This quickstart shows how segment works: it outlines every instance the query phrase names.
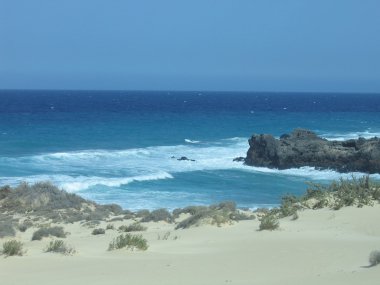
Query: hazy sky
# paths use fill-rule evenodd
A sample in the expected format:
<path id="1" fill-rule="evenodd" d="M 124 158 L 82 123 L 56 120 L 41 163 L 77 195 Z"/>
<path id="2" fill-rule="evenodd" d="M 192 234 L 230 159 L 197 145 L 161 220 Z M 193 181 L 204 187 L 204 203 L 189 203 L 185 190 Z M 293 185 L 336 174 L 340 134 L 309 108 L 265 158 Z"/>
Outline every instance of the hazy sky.
<path id="1" fill-rule="evenodd" d="M 220 90 L 275 91 L 325 91 L 380 92 L 380 0 L 193 0 L 189 1 L 173 0 L 102 0 L 0 0 L 0 88 L 67 89 Z"/>

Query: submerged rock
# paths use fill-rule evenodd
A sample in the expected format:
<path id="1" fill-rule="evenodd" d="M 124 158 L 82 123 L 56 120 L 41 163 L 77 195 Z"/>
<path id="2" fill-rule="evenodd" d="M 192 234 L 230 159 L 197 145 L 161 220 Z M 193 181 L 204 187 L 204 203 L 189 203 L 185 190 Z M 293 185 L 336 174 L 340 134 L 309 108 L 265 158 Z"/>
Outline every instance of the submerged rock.
<path id="1" fill-rule="evenodd" d="M 192 162 L 196 161 L 194 159 L 190 159 L 184 156 L 181 157 L 176 160 L 181 161 L 194 161 Z"/>
<path id="2" fill-rule="evenodd" d="M 295 129 L 292 133 L 282 135 L 279 140 L 268 134 L 254 134 L 249 140 L 250 147 L 245 158 L 245 164 L 252 166 L 257 166 L 282 169 L 297 168 L 304 166 L 315 167 L 321 169 L 332 169 L 341 172 L 353 172 L 380 173 L 380 139 L 376 137 L 369 139 L 360 138 L 343 141 L 331 141 L 318 137 L 314 132 L 304 129 Z"/>

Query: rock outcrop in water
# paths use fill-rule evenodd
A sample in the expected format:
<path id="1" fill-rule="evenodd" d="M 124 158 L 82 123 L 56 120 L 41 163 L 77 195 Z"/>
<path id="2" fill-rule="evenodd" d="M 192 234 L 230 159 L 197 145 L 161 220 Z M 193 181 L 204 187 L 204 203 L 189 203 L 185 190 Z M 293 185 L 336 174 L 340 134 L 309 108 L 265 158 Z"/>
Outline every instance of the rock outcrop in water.
<path id="1" fill-rule="evenodd" d="M 296 168 L 307 166 L 315 167 L 319 169 L 332 169 L 341 172 L 353 172 L 380 173 L 380 139 L 376 137 L 369 139 L 360 138 L 343 141 L 331 141 L 318 137 L 314 132 L 303 129 L 295 129 L 292 133 L 283 135 L 278 139 L 268 134 L 253 135 L 249 140 L 250 147 L 245 158 L 245 164 L 252 166 L 256 166 L 281 169 Z"/>

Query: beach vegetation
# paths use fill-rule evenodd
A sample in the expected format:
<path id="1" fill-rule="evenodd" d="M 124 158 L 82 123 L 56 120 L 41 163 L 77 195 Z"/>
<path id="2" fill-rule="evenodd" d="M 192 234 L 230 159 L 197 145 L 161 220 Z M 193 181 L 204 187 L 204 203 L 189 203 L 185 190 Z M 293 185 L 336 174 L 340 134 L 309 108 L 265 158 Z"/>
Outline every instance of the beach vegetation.
<path id="1" fill-rule="evenodd" d="M 228 201 L 227 202 L 223 202 L 209 206 L 194 206 L 188 207 L 181 209 L 177 209 L 173 211 L 173 216 L 178 217 L 181 213 L 190 214 L 191 216 L 183 220 L 176 225 L 176 229 L 184 229 L 192 227 L 201 225 L 203 223 L 215 225 L 220 226 L 224 224 L 230 224 L 236 221 L 245 220 L 255 219 L 255 215 L 251 213 L 248 214 L 241 211 L 236 208 L 236 203 Z"/>
<path id="2" fill-rule="evenodd" d="M 260 222 L 259 229 L 260 231 L 264 230 L 268 230 L 272 231 L 278 229 L 279 227 L 279 223 L 278 218 L 274 215 L 268 214 L 261 217 Z"/>
<path id="3" fill-rule="evenodd" d="M 124 211 L 123 211 L 122 207 L 116 204 L 106 204 L 105 206 L 104 204 L 102 208 L 107 211 L 111 212 L 115 215 L 119 215 L 123 214 Z"/>
<path id="4" fill-rule="evenodd" d="M 92 231 L 92 235 L 100 235 L 105 234 L 105 229 L 101 228 L 97 228 Z"/>
<path id="5" fill-rule="evenodd" d="M 122 234 L 115 238 L 109 245 L 108 250 L 110 251 L 118 249 L 125 248 L 133 250 L 135 250 L 135 249 L 144 251 L 148 249 L 148 244 L 147 240 L 142 237 L 142 235 L 135 235 L 127 233 L 128 234 Z"/>
<path id="6" fill-rule="evenodd" d="M 231 212 L 235 212 L 236 210 L 236 202 L 232 201 L 224 201 L 217 204 L 210 205 L 209 208 L 212 210 L 223 210 Z"/>
<path id="7" fill-rule="evenodd" d="M 100 225 L 101 223 L 102 222 L 98 220 L 95 220 L 91 221 L 86 221 L 81 224 L 84 227 L 90 228 L 94 228 Z"/>
<path id="8" fill-rule="evenodd" d="M 73 255 L 76 251 L 75 249 L 69 246 L 62 240 L 51 240 L 45 250 L 45 252 L 60 253 L 60 254 L 69 255 Z"/>
<path id="9" fill-rule="evenodd" d="M 124 217 L 123 218 L 127 220 L 130 219 L 134 219 L 136 216 L 137 215 L 133 212 L 129 210 L 124 210 L 123 213 Z"/>
<path id="10" fill-rule="evenodd" d="M 147 229 L 147 227 L 143 226 L 141 223 L 137 222 L 134 223 L 129 225 L 123 225 L 118 228 L 119 231 L 124 232 L 131 232 L 146 231 Z"/>
<path id="11" fill-rule="evenodd" d="M 299 205 L 299 200 L 296 196 L 292 195 L 286 195 L 281 198 L 281 204 L 279 210 L 279 215 L 282 219 L 282 217 L 286 217 L 294 215 L 301 207 L 300 203 Z"/>
<path id="12" fill-rule="evenodd" d="M 182 214 L 186 214 L 195 215 L 197 214 L 205 211 L 209 209 L 208 208 L 207 206 L 187 206 L 189 207 L 182 208 L 178 208 L 174 210 L 173 211 L 173 218 L 177 219 Z"/>
<path id="13" fill-rule="evenodd" d="M 150 211 L 146 209 L 140 209 L 142 210 L 138 210 L 135 214 L 136 217 L 139 218 L 143 218 L 149 215 L 150 215 Z"/>
<path id="14" fill-rule="evenodd" d="M 116 227 L 112 224 L 108 224 L 107 223 L 106 230 L 114 230 L 115 228 Z"/>
<path id="15" fill-rule="evenodd" d="M 40 240 L 44 237 L 53 236 L 60 238 L 65 238 L 67 234 L 66 232 L 65 234 L 63 227 L 55 226 L 53 227 L 44 227 L 39 229 L 33 233 L 32 237 L 32 241 L 36 240 Z"/>
<path id="16" fill-rule="evenodd" d="M 149 222 L 153 221 L 154 222 L 164 221 L 169 223 L 173 222 L 173 218 L 170 212 L 166 209 L 162 208 L 163 209 L 158 209 L 151 211 L 148 215 L 144 216 L 141 220 L 141 222 Z"/>
<path id="17" fill-rule="evenodd" d="M 11 187 L 9 185 L 5 185 L 5 186 L 0 187 L 0 200 L 5 199 L 11 192 Z"/>
<path id="18" fill-rule="evenodd" d="M 28 229 L 28 225 L 24 223 L 18 225 L 18 229 L 20 232 L 24 232 Z"/>
<path id="19" fill-rule="evenodd" d="M 39 182 L 31 185 L 24 182 L 15 187 L 3 186 L 0 190 L 1 211 L 13 214 L 23 214 L 31 211 L 35 217 L 42 217 L 50 220 L 55 223 L 59 222 L 72 223 L 85 220 L 90 221 L 104 221 L 110 216 L 123 214 L 124 212 L 121 207 L 115 204 L 105 205 L 99 205 L 96 203 L 85 199 L 77 195 L 60 189 L 49 182 Z"/>
<path id="20" fill-rule="evenodd" d="M 374 266 L 380 264 L 380 252 L 379 250 L 375 250 L 371 252 L 369 256 L 369 260 L 370 266 Z"/>
<path id="21" fill-rule="evenodd" d="M 353 176 L 349 179 L 341 179 L 337 181 L 334 181 L 327 186 L 315 183 L 309 183 L 309 186 L 305 195 L 300 198 L 302 204 L 307 206 L 307 202 L 313 199 L 315 202 L 312 208 L 314 209 L 318 208 L 327 207 L 337 210 L 346 206 L 353 206 L 362 207 L 366 205 L 370 206 L 373 205 L 374 201 L 379 201 L 380 193 L 380 183 L 371 180 L 368 175 L 357 178 Z"/>
<path id="22" fill-rule="evenodd" d="M 3 243 L 3 247 L 1 253 L 6 256 L 13 256 L 17 255 L 22 256 L 24 252 L 23 251 L 23 243 L 19 241 L 15 240 L 10 240 Z"/>
<path id="23" fill-rule="evenodd" d="M 159 234 L 157 235 L 157 239 L 160 240 L 168 240 L 171 234 L 171 233 L 172 232 L 169 231 L 165 232 L 162 236 Z"/>

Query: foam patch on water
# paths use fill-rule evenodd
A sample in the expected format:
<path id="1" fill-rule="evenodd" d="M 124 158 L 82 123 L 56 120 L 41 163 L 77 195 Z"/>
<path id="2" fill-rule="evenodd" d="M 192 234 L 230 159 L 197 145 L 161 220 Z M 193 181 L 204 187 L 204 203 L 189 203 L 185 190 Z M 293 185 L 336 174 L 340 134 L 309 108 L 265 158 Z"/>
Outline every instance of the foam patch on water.
<path id="1" fill-rule="evenodd" d="M 49 180 L 61 187 L 71 192 L 81 191 L 97 185 L 102 185 L 112 187 L 117 187 L 135 182 L 165 179 L 172 179 L 175 173 L 179 173 L 199 171 L 228 170 L 235 170 L 249 172 L 256 174 L 264 174 L 289 177 L 290 176 L 307 178 L 311 180 L 332 180 L 342 178 L 349 178 L 353 175 L 359 177 L 364 173 L 342 174 L 332 170 L 318 170 L 312 167 L 306 167 L 282 170 L 247 166 L 240 162 L 234 162 L 233 158 L 245 156 L 248 148 L 247 138 L 232 138 L 215 142 L 169 146 L 162 146 L 121 150 L 90 150 L 71 152 L 50 153 L 38 155 L 12 158 L 0 157 L 0 169 L 21 170 L 27 175 L 13 177 L 9 175 L 5 178 L 0 178 L 0 183 L 14 185 L 22 181 L 33 182 L 44 180 Z M 195 161 L 177 160 L 183 156 Z M 380 179 L 380 175 L 376 174 L 373 178 Z"/>
<path id="2" fill-rule="evenodd" d="M 8 177 L 0 178 L 0 184 L 4 185 L 8 185 L 17 186 L 20 182 L 35 183 L 41 181 L 50 181 L 60 188 L 64 189 L 69 192 L 77 192 L 88 188 L 93 186 L 100 185 L 111 187 L 119 187 L 133 182 L 140 181 L 146 181 L 168 179 L 172 179 L 173 177 L 170 173 L 163 172 L 147 175 L 136 176 L 116 178 L 111 178 L 92 176 L 82 176 L 74 177 L 66 175 L 39 175 L 24 177 Z"/>
<path id="3" fill-rule="evenodd" d="M 380 137 L 380 132 L 374 132 L 370 130 L 365 130 L 367 131 L 359 132 L 339 133 L 323 133 L 320 135 L 328 140 L 344 141 L 345 140 L 363 138 L 368 139 L 376 137 Z"/>

